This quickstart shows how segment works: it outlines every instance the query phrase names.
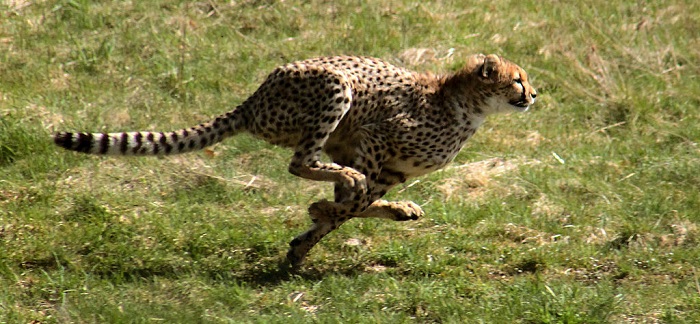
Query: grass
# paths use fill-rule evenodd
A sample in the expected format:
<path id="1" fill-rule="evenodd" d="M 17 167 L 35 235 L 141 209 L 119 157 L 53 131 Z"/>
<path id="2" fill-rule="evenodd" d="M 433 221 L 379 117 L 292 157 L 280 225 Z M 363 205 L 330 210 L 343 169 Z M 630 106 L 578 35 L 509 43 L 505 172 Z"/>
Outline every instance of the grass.
<path id="1" fill-rule="evenodd" d="M 139 322 L 347 322 L 690 323 L 700 321 L 700 148 L 700 113 L 700 8 L 692 1 L 638 2 L 593 0 L 583 4 L 524 1 L 304 1 L 70 1 L 7 1 L 0 3 L 0 294 L 0 322 Z M 469 53 L 500 53 L 527 69 L 540 95 L 530 113 L 491 117 L 449 168 L 421 178 L 391 192 L 390 199 L 411 199 L 423 205 L 427 217 L 416 222 L 394 223 L 378 220 L 352 220 L 312 250 L 306 268 L 292 276 L 277 269 L 291 238 L 309 226 L 305 208 L 312 202 L 331 195 L 330 185 L 300 180 L 285 172 L 290 152 L 240 135 L 205 152 L 169 158 L 111 159 L 74 154 L 53 148 L 47 135 L 54 130 L 118 131 L 144 129 L 170 130 L 198 123 L 242 103 L 274 66 L 317 55 L 352 54 L 376 56 L 417 70 L 448 71 L 460 65 Z"/>

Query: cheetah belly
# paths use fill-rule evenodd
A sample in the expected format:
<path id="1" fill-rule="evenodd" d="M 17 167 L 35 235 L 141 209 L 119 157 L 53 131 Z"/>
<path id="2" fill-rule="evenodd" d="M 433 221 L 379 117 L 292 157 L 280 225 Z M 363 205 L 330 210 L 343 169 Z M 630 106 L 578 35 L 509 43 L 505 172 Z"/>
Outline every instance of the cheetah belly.
<path id="1" fill-rule="evenodd" d="M 452 161 L 458 152 L 458 151 L 445 156 L 419 157 L 409 157 L 403 156 L 392 159 L 385 163 L 385 168 L 403 173 L 408 178 L 420 176 L 437 170 L 443 168 Z"/>

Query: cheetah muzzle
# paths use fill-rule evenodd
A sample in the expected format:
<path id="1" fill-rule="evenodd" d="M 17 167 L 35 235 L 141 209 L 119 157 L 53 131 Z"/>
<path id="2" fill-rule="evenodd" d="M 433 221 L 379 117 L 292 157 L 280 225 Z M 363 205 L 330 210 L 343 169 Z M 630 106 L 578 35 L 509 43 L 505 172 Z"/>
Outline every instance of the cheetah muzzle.
<path id="1" fill-rule="evenodd" d="M 345 56 L 316 58 L 292 63 L 276 68 L 253 94 L 236 108 L 209 121 L 192 127 L 169 132 L 76 133 L 60 132 L 53 135 L 54 143 L 66 149 L 85 153 L 107 155 L 172 155 L 201 149 L 244 131 L 273 144 L 290 148 L 294 151 L 289 166 L 289 172 L 305 179 L 335 183 L 334 199 L 315 202 L 308 209 L 313 223 L 309 229 L 291 241 L 287 259 L 294 266 L 301 264 L 311 248 L 326 235 L 352 218 L 384 218 L 396 221 L 416 220 L 424 215 L 422 208 L 411 201 L 392 202 L 381 199 L 391 188 L 410 179 L 439 169 L 450 163 L 489 114 L 526 110 L 535 102 L 536 92 L 529 82 L 527 73 L 517 65 L 499 56 L 479 54 L 469 57 L 463 69 L 446 75 L 419 74 L 376 58 Z M 333 162 L 325 163 L 320 160 L 322 152 L 327 154 Z"/>

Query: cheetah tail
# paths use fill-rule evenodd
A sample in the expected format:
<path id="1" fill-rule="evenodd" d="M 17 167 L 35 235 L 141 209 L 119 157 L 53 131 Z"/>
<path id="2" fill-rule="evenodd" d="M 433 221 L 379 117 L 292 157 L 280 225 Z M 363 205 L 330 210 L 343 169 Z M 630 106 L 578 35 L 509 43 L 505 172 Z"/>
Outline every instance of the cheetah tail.
<path id="1" fill-rule="evenodd" d="M 219 142 L 241 131 L 244 125 L 243 121 L 237 109 L 233 111 L 217 117 L 212 121 L 192 127 L 170 132 L 150 132 L 146 131 L 113 133 L 84 133 L 58 132 L 52 135 L 55 144 L 69 150 L 90 154 L 113 155 L 136 155 L 140 156 L 151 155 L 169 155 L 183 153 L 201 149 Z"/>

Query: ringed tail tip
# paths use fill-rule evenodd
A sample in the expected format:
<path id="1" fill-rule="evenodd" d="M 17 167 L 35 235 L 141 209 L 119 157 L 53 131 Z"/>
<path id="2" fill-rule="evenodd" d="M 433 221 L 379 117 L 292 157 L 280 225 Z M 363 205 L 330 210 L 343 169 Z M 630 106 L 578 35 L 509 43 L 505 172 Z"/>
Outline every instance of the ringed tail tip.
<path id="1" fill-rule="evenodd" d="M 55 132 L 52 136 L 53 142 L 57 145 L 64 148 L 69 149 L 72 145 L 72 137 L 73 139 L 72 133 L 64 132 Z"/>
<path id="2" fill-rule="evenodd" d="M 67 132 L 57 132 L 52 135 L 53 141 L 56 145 L 61 147 L 65 149 L 86 153 L 90 151 L 93 145 L 93 138 L 92 134 L 75 133 Z"/>

